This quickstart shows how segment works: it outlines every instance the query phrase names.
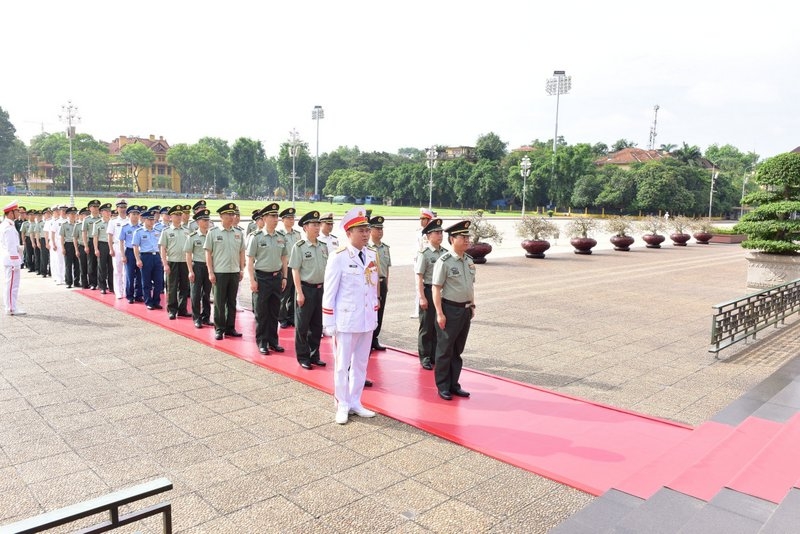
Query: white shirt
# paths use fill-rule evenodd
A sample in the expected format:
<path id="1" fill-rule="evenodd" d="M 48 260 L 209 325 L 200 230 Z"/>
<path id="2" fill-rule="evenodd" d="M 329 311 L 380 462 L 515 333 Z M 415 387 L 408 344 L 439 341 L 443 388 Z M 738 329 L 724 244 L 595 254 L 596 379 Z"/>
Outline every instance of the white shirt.
<path id="1" fill-rule="evenodd" d="M 107 232 L 109 236 L 113 236 L 113 239 L 109 238 L 109 244 L 112 245 L 118 243 L 121 233 L 122 227 L 127 224 L 129 221 L 128 217 L 124 218 L 117 216 L 110 220 L 107 226 Z"/>

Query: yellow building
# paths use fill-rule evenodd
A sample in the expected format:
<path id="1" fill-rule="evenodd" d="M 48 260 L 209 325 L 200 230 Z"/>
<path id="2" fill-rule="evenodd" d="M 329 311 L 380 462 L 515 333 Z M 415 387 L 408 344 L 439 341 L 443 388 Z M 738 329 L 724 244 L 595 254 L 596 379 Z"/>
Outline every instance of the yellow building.
<path id="1" fill-rule="evenodd" d="M 136 178 L 138 187 L 136 192 L 146 192 L 151 191 L 162 192 L 171 191 L 177 193 L 181 192 L 181 179 L 179 174 L 167 161 L 166 156 L 170 147 L 167 141 L 160 135 L 157 140 L 153 134 L 147 138 L 120 136 L 109 144 L 109 153 L 119 159 L 122 148 L 129 144 L 140 143 L 154 152 L 155 159 L 152 165 L 148 168 L 139 169 Z M 121 161 L 114 164 L 114 181 L 121 183 L 132 183 L 132 178 L 134 171 L 131 166 Z"/>

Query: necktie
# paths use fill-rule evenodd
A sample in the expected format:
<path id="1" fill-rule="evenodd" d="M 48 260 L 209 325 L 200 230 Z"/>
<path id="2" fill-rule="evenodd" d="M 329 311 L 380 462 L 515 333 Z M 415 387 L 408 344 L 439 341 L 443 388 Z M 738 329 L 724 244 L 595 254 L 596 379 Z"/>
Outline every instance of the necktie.
<path id="1" fill-rule="evenodd" d="M 363 251 L 359 251 L 359 257 L 362 264 L 362 265 L 365 264 L 365 260 Z"/>

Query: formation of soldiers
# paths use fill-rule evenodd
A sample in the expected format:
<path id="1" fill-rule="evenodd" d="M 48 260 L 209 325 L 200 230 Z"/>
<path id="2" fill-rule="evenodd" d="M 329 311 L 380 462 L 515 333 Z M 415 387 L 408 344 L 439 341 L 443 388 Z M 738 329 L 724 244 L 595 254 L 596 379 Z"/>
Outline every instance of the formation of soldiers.
<path id="1" fill-rule="evenodd" d="M 116 294 L 117 299 L 126 298 L 130 304 L 142 303 L 150 310 L 163 310 L 161 298 L 164 293 L 168 318 L 191 317 L 195 328 L 214 326 L 216 340 L 243 335 L 236 330 L 237 294 L 247 268 L 255 318 L 255 339 L 261 355 L 286 352 L 279 342 L 278 329 L 295 327 L 295 354 L 299 365 L 306 370 L 327 365 L 320 357 L 320 341 L 324 334 L 336 336 L 335 396 L 338 405 L 336 421 L 343 424 L 351 413 L 370 418 L 376 415 L 359 404 L 362 388 L 372 385 L 365 375 L 370 352 L 386 350 L 379 339 L 389 288 L 390 246 L 383 242 L 384 216 L 367 217 L 363 208 L 353 208 L 342 217 L 341 228 L 348 234 L 341 242 L 333 233 L 333 214 L 310 211 L 298 219 L 302 234 L 295 226 L 296 210 L 273 203 L 253 212 L 247 230 L 239 227 L 240 213 L 235 203 L 226 203 L 217 210 L 220 224 L 213 224 L 205 199 L 191 205 L 159 206 L 129 205 L 124 199 L 113 205 L 94 200 L 82 209 L 58 205 L 38 211 L 19 207 L 16 225 L 24 251 L 22 265 L 39 276 L 52 278 L 56 284 Z M 443 230 L 441 220 L 423 208 L 414 263 L 415 285 L 418 301 L 414 315 L 419 317 L 418 350 L 421 368 L 433 371 L 440 398 L 469 397 L 459 384 L 463 350 L 475 310 L 474 293 L 475 266 L 465 251 L 469 243 L 469 221 L 462 221 Z M 453 252 L 442 247 L 444 230 L 448 233 Z"/>

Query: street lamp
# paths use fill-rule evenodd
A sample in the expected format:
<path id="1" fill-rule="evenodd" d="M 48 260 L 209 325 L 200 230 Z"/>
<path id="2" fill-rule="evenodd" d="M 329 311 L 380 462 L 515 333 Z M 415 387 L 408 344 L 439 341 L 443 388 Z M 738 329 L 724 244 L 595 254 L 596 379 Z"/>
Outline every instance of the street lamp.
<path id="1" fill-rule="evenodd" d="M 72 141 L 75 135 L 75 127 L 72 122 L 79 122 L 81 117 L 77 116 L 78 108 L 72 104 L 70 99 L 67 104 L 62 106 L 62 115 L 59 115 L 59 119 L 67 124 L 67 129 L 66 133 L 69 141 L 69 169 L 70 191 L 70 207 L 74 207 L 73 169 L 73 145 Z"/>
<path id="2" fill-rule="evenodd" d="M 320 105 L 316 105 L 312 111 L 312 120 L 316 120 L 317 124 L 316 133 L 316 143 L 315 174 L 314 191 L 315 199 L 319 200 L 318 192 L 319 172 L 319 121 L 324 118 L 324 111 Z"/>
<path id="3" fill-rule="evenodd" d="M 290 141 L 289 152 L 292 159 L 292 207 L 295 207 L 296 187 L 296 160 L 298 149 L 299 142 L 298 141 L 298 132 L 294 129 L 290 131 Z"/>
<path id="4" fill-rule="evenodd" d="M 433 178 L 433 168 L 435 167 L 438 154 L 438 149 L 434 146 L 432 146 L 426 150 L 427 158 L 427 165 L 429 169 L 429 205 L 428 209 L 432 211 L 432 200 Z"/>
<path id="5" fill-rule="evenodd" d="M 560 95 L 568 93 L 571 88 L 571 76 L 566 76 L 563 70 L 554 71 L 554 76 L 548 79 L 546 83 L 546 91 L 550 96 L 555 95 L 557 96 L 555 123 L 555 132 L 553 142 L 553 158 L 552 173 L 555 174 L 555 168 L 558 134 L 558 122 Z"/>
<path id="6" fill-rule="evenodd" d="M 531 162 L 529 157 L 526 155 L 522 158 L 521 163 L 520 174 L 523 178 L 522 201 L 522 212 L 521 214 L 524 218 L 525 214 L 526 187 L 527 178 L 530 174 L 531 170 Z"/>

